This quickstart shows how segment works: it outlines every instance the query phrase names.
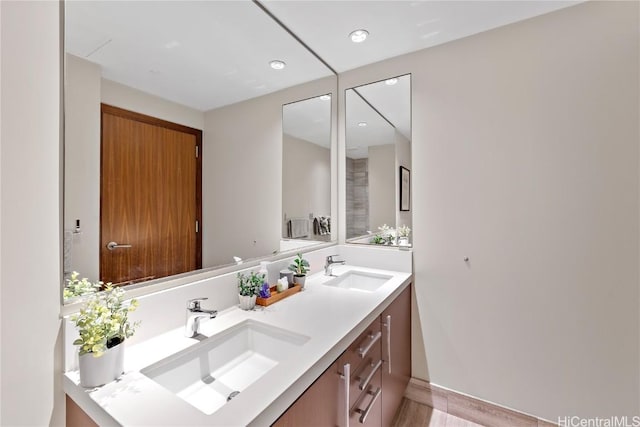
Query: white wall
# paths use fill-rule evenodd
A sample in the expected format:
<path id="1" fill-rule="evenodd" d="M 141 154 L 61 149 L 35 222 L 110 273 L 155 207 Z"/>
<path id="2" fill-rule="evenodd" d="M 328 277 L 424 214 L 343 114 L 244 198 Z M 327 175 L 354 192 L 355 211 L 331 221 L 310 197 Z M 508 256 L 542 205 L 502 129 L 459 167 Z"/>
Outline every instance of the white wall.
<path id="1" fill-rule="evenodd" d="M 412 73 L 413 224 L 416 307 L 414 329 L 422 333 L 415 341 L 413 375 L 440 385 L 557 422 L 557 416 L 576 415 L 587 417 L 640 414 L 639 367 L 639 203 L 638 54 L 639 3 L 635 2 L 588 2 L 526 21 L 341 74 L 339 91 L 394 75 Z M 340 170 L 344 171 L 344 151 L 342 147 Z"/>
<path id="2" fill-rule="evenodd" d="M 399 167 L 403 166 L 411 171 L 412 167 L 411 158 L 411 142 L 406 137 L 396 130 L 395 133 L 395 154 L 396 158 L 395 169 L 395 199 L 396 221 L 396 228 L 405 225 L 412 229 L 412 207 L 410 203 L 410 211 L 400 211 L 400 180 Z"/>
<path id="3" fill-rule="evenodd" d="M 203 129 L 204 125 L 204 116 L 203 112 L 156 96 L 110 80 L 102 79 L 101 88 L 101 102 L 110 105 L 147 115 L 157 118 L 197 129 Z"/>
<path id="4" fill-rule="evenodd" d="M 396 166 L 396 149 L 395 144 L 380 145 L 370 146 L 368 150 L 369 208 L 369 225 L 370 229 L 373 233 L 377 232 L 379 227 L 385 224 L 391 227 L 395 227 L 396 217 L 396 209 L 395 205 L 396 195 L 395 176 Z"/>
<path id="5" fill-rule="evenodd" d="M 329 77 L 207 112 L 205 118 L 203 153 L 203 185 L 207 190 L 203 195 L 203 265 L 219 265 L 231 263 L 234 255 L 244 259 L 268 255 L 279 248 L 282 223 L 282 105 L 328 93 L 335 94 L 337 80 L 333 77 Z M 334 206 L 333 216 L 338 206 Z M 332 96 L 333 104 L 336 97 Z M 334 189 L 335 181 L 331 184 Z"/>
<path id="6" fill-rule="evenodd" d="M 60 5 L 56 2 L 18 2 L 4 1 L 0 3 L 1 16 L 0 29 L 1 95 L 2 127 L 0 133 L 0 197 L 0 285 L 2 296 L 0 313 L 2 358 L 0 368 L 1 412 L 0 425 L 64 425 L 64 396 L 61 391 L 61 347 L 59 339 L 60 269 L 61 222 L 60 175 Z"/>
<path id="7" fill-rule="evenodd" d="M 66 54 L 65 75 L 65 195 L 65 217 L 64 230 L 67 235 L 71 232 L 71 244 L 69 249 L 71 269 L 79 272 L 81 276 L 96 282 L 99 278 L 100 212 L 100 129 L 101 117 L 100 108 L 101 74 L 100 66 L 70 54 Z M 76 234 L 72 232 L 75 228 L 76 219 L 80 219 L 81 233 Z"/>
<path id="8" fill-rule="evenodd" d="M 308 218 L 310 213 L 314 216 L 328 216 L 331 212 L 331 164 L 330 149 L 318 145 L 284 133 L 283 138 L 283 159 L 282 196 L 283 216 L 290 218 Z M 312 220 L 310 226 L 310 237 L 313 237 Z M 286 230 L 283 230 L 283 237 L 287 237 Z"/>

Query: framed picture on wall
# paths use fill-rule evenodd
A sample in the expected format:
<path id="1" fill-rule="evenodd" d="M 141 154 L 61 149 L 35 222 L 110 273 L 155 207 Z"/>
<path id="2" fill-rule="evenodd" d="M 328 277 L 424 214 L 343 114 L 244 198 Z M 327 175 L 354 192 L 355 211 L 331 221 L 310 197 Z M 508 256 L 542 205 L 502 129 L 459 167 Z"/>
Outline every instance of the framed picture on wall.
<path id="1" fill-rule="evenodd" d="M 400 179 L 400 211 L 410 211 L 410 170 L 402 166 L 399 167 Z"/>

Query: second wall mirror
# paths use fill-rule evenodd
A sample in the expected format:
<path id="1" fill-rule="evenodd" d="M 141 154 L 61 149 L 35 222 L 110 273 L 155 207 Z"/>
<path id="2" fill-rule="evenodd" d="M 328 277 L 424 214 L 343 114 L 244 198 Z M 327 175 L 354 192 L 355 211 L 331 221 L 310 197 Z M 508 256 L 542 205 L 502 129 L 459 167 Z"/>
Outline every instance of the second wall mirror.
<path id="1" fill-rule="evenodd" d="M 412 226 L 410 195 L 411 151 L 411 75 L 404 75 L 346 90 L 346 238 L 349 243 L 388 245 L 411 245 L 410 233 Z"/>

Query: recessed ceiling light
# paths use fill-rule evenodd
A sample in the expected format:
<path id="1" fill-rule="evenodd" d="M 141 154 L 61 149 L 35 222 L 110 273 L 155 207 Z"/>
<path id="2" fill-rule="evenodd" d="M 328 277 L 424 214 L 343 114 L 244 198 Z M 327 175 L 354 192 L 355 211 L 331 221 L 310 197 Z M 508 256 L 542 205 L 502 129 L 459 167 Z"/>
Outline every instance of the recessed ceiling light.
<path id="1" fill-rule="evenodd" d="M 385 84 L 388 85 L 395 85 L 398 81 L 398 79 L 396 78 L 393 78 L 385 80 Z"/>
<path id="2" fill-rule="evenodd" d="M 359 122 L 358 125 L 360 127 L 365 127 L 367 126 L 367 122 Z"/>
<path id="3" fill-rule="evenodd" d="M 271 60 L 269 64 L 273 69 L 278 70 L 285 68 L 286 64 L 284 61 L 278 60 Z"/>
<path id="4" fill-rule="evenodd" d="M 321 97 L 320 95 L 320 100 L 326 101 L 331 99 L 331 96 L 329 95 L 322 95 Z"/>
<path id="5" fill-rule="evenodd" d="M 361 42 L 365 41 L 369 34 L 370 33 L 366 30 L 362 29 L 352 31 L 349 35 L 349 36 L 354 43 L 361 43 Z"/>

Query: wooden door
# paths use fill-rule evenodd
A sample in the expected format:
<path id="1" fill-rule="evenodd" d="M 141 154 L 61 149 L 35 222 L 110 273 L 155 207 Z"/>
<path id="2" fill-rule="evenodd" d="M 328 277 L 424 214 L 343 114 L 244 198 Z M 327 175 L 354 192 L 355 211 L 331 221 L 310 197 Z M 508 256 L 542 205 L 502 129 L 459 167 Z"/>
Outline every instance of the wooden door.
<path id="1" fill-rule="evenodd" d="M 117 284 L 128 284 L 190 271 L 201 268 L 201 162 L 200 158 L 202 131 L 194 129 L 102 104 L 101 141 L 101 184 L 100 277 L 102 281 Z M 120 246 L 108 248 L 109 242 L 115 242 Z"/>

